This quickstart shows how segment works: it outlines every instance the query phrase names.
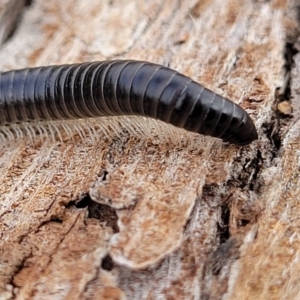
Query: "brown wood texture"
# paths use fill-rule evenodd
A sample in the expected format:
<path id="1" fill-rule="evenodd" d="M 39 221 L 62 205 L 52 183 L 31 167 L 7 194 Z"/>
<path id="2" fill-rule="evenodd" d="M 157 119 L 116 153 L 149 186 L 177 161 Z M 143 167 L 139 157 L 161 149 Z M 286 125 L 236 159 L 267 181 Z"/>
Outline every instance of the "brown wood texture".
<path id="1" fill-rule="evenodd" d="M 235 0 L 164 0 L 142 1 L 119 0 L 49 1 L 35 0 L 25 9 L 14 33 L 0 48 L 0 71 L 44 65 L 123 58 L 147 60 L 169 66 L 189 76 L 244 107 L 251 114 L 259 133 L 259 140 L 246 147 L 227 145 L 216 139 L 190 134 L 158 122 L 139 118 L 126 118 L 85 122 L 72 122 L 65 125 L 72 130 L 60 140 L 36 137 L 1 142 L 0 154 L 0 299 L 245 299 L 300 299 L 299 258 L 300 253 L 299 150 L 300 140 L 299 131 L 300 75 L 299 5 L 296 0 L 245 1 Z"/>

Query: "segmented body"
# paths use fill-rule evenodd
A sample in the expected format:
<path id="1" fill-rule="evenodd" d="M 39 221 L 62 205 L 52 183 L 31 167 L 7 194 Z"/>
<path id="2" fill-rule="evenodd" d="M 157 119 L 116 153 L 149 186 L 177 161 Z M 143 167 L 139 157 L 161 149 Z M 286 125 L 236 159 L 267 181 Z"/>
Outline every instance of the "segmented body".
<path id="1" fill-rule="evenodd" d="M 67 65 L 42 67 L 4 72 L 0 76 L 0 126 L 7 126 L 24 122 L 29 122 L 99 117 L 104 116 L 137 115 L 154 118 L 189 131 L 220 138 L 225 141 L 240 145 L 248 144 L 257 138 L 257 133 L 254 125 L 248 114 L 241 107 L 227 99 L 205 88 L 191 79 L 173 70 L 160 65 L 147 62 L 128 60 L 117 60 Z"/>

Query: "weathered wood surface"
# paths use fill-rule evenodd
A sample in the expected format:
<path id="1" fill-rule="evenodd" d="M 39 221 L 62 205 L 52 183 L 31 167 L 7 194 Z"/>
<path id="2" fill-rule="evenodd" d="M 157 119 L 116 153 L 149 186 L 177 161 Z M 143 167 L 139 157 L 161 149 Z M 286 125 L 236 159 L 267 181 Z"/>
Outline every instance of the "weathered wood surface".
<path id="1" fill-rule="evenodd" d="M 118 58 L 131 58 L 153 61 L 176 69 L 242 105 L 252 115 L 259 132 L 259 140 L 244 148 L 226 145 L 212 138 L 201 138 L 145 120 L 135 119 L 111 123 L 106 135 L 96 122 L 80 125 L 85 132 L 92 127 L 97 132 L 80 137 L 75 129 L 73 138 L 57 141 L 36 139 L 2 143 L 0 150 L 0 299 L 300 299 L 299 258 L 300 215 L 299 196 L 299 147 L 300 55 L 296 54 L 299 25 L 297 21 L 297 0 L 245 1 L 236 0 L 134 1 L 115 0 L 49 1 L 36 0 L 24 11 L 15 33 L 0 49 L 1 71 L 23 67 Z M 290 87 L 294 112 L 292 117 L 284 118 L 276 111 L 275 89 L 282 88 L 280 100 L 290 100 L 288 92 Z M 285 54 L 287 40 L 297 63 L 294 67 Z M 292 81 L 286 81 L 286 71 L 292 74 Z M 103 204 L 92 203 L 87 194 Z"/>

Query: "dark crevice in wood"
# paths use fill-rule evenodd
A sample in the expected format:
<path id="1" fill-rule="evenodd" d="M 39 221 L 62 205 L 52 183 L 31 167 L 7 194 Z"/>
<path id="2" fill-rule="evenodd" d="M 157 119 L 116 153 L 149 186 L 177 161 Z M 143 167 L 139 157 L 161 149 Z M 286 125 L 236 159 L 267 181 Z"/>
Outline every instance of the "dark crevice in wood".
<path id="1" fill-rule="evenodd" d="M 110 255 L 106 255 L 103 259 L 101 265 L 102 269 L 103 269 L 107 271 L 111 271 L 114 267 L 114 263 Z"/>
<path id="2" fill-rule="evenodd" d="M 291 82 L 290 73 L 292 69 L 294 66 L 294 56 L 299 52 L 295 45 L 297 39 L 293 42 L 286 42 L 284 53 L 285 64 L 284 65 L 285 72 L 288 76 L 286 86 L 283 91 L 280 92 L 279 99 L 281 101 L 286 100 L 290 100 L 291 96 Z"/>
<path id="3" fill-rule="evenodd" d="M 261 183 L 259 179 L 259 175 L 264 163 L 261 151 L 258 149 L 255 156 L 249 158 L 248 154 L 250 150 L 245 148 L 241 150 L 241 155 L 235 159 L 233 166 L 232 173 L 232 178 L 226 183 L 230 187 L 239 188 L 242 190 L 249 190 L 254 192 L 259 193 L 261 187 Z"/>
<path id="4" fill-rule="evenodd" d="M 262 167 L 263 160 L 262 155 L 260 150 L 257 150 L 257 154 L 256 155 L 252 160 L 249 165 L 248 168 L 252 168 L 251 177 L 249 184 L 249 188 L 252 192 L 253 191 L 257 188 L 257 181 L 259 174 L 260 171 Z M 245 166 L 244 168 L 246 168 Z"/>
<path id="5" fill-rule="evenodd" d="M 229 201 L 223 201 L 222 197 L 222 193 L 221 189 L 223 188 L 215 184 L 206 184 L 208 185 L 204 185 L 202 192 L 202 199 L 211 207 L 211 203 L 220 203 L 219 205 L 214 208 L 216 209 L 220 209 L 220 217 L 217 223 L 217 233 L 220 243 L 221 244 L 227 241 L 230 237 L 229 225 L 230 219 L 230 206 Z"/>
<path id="6" fill-rule="evenodd" d="M 283 67 L 285 75 L 285 79 L 282 86 L 276 88 L 274 95 L 274 103 L 269 121 L 264 122 L 262 126 L 263 132 L 269 140 L 272 146 L 271 153 L 271 161 L 278 156 L 282 145 L 282 140 L 283 138 L 282 133 L 287 131 L 281 129 L 287 127 L 290 125 L 292 114 L 288 114 L 286 115 L 280 112 L 277 107 L 280 102 L 287 101 L 291 101 L 291 72 L 295 65 L 294 58 L 299 52 L 300 48 L 299 44 L 300 32 L 300 5 L 296 5 L 294 9 L 298 18 L 298 28 L 293 28 L 286 33 L 286 41 L 283 55 L 285 63 Z"/>
<path id="7" fill-rule="evenodd" d="M 26 0 L 25 5 L 25 6 L 29 6 L 32 5 L 32 4 L 34 0 Z"/>
<path id="8" fill-rule="evenodd" d="M 278 113 L 274 110 L 271 117 L 271 121 L 269 122 L 265 122 L 262 124 L 262 128 L 263 132 L 266 136 L 270 142 L 270 145 L 271 143 L 273 149 L 271 151 L 272 156 L 272 160 L 277 157 L 282 144 L 281 138 L 279 130 L 280 130 L 280 123 L 278 115 Z"/>
<path id="9" fill-rule="evenodd" d="M 209 266 L 210 264 L 210 270 L 211 268 L 213 276 L 218 276 L 223 267 L 229 263 L 229 261 L 236 260 L 239 258 L 239 248 L 241 244 L 238 240 L 234 238 L 230 238 L 225 242 L 221 244 L 220 244 L 216 251 L 213 252 L 208 261 Z"/>
<path id="10" fill-rule="evenodd" d="M 102 182 L 107 180 L 107 175 L 109 174 L 108 171 L 104 170 L 103 170 L 100 176 L 100 181 L 102 181 Z"/>
<path id="11" fill-rule="evenodd" d="M 97 219 L 101 222 L 105 223 L 105 225 L 110 227 L 112 228 L 114 233 L 120 232 L 117 224 L 118 218 L 117 214 L 115 209 L 107 205 L 102 204 L 91 201 L 91 202 L 88 206 L 88 218 L 93 218 Z"/>
<path id="12" fill-rule="evenodd" d="M 68 207 L 73 206 L 73 205 L 77 208 L 84 208 L 88 207 L 89 204 L 90 206 L 91 201 L 92 201 L 89 195 L 87 194 L 85 195 L 80 199 L 71 201 L 70 201 L 67 206 Z"/>
<path id="13" fill-rule="evenodd" d="M 63 223 L 63 220 L 57 216 L 51 216 L 51 219 L 47 222 L 46 223 L 50 222 L 61 223 L 59 224 Z"/>
<path id="14" fill-rule="evenodd" d="M 78 200 L 74 200 L 69 202 L 66 206 L 66 208 L 73 206 L 80 209 L 85 208 L 89 209 L 88 210 L 88 218 L 92 218 L 100 220 L 99 221 L 112 228 L 114 233 L 120 232 L 117 224 L 118 218 L 117 214 L 115 209 L 107 205 L 102 204 L 96 202 L 92 200 L 89 194 L 86 194 L 85 196 Z M 108 174 L 108 172 L 105 173 Z"/>
<path id="15" fill-rule="evenodd" d="M 221 205 L 221 214 L 220 219 L 217 224 L 220 243 L 221 244 L 225 243 L 230 237 L 229 225 L 230 219 L 230 207 L 228 204 L 228 202 L 223 202 Z"/>
<path id="16" fill-rule="evenodd" d="M 291 101 L 291 72 L 295 65 L 294 58 L 299 52 L 299 47 L 297 43 L 299 43 L 300 31 L 300 19 L 299 17 L 298 25 L 299 29 L 294 29 L 287 33 L 286 38 L 286 42 L 283 55 L 285 60 L 284 67 L 285 78 L 283 86 L 276 88 L 274 98 L 275 98 L 271 116 L 270 117 L 270 122 L 265 122 L 262 126 L 263 130 L 270 142 L 274 149 L 271 150 L 272 156 L 271 160 L 277 157 L 281 148 L 283 138 L 281 129 L 288 126 L 291 120 L 292 114 L 286 114 L 281 113 L 277 107 L 280 102 L 287 101 Z M 297 6 L 298 18 L 300 15 L 300 6 Z"/>
<path id="17" fill-rule="evenodd" d="M 291 26 L 286 32 L 286 38 L 285 46 L 283 54 L 284 58 L 284 63 L 283 70 L 285 75 L 285 79 L 282 86 L 277 88 L 275 92 L 275 102 L 272 117 L 270 124 L 265 124 L 265 128 L 268 128 L 267 135 L 270 140 L 275 147 L 279 150 L 283 136 L 282 136 L 287 130 L 283 129 L 290 127 L 293 115 L 291 108 L 291 112 L 286 114 L 282 112 L 277 108 L 278 104 L 284 101 L 288 104 L 292 99 L 292 71 L 295 67 L 295 56 L 299 53 L 300 49 L 300 5 L 295 2 L 292 4 L 293 18 L 296 26 Z M 278 156 L 274 151 L 274 157 Z M 290 104 L 290 105 L 292 109 L 292 104 Z"/>

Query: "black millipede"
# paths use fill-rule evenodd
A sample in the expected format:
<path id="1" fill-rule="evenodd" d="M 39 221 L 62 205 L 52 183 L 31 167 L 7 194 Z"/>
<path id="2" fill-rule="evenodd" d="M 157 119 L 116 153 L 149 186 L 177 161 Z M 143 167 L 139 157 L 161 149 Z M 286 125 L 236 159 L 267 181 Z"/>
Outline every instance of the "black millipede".
<path id="1" fill-rule="evenodd" d="M 224 141 L 239 145 L 245 145 L 258 138 L 257 132 L 253 123 L 246 111 L 236 104 L 204 87 L 190 78 L 171 69 L 160 65 L 142 61 L 126 60 L 109 61 L 31 68 L 4 72 L 0 74 L 0 126 L 11 126 L 12 124 L 33 123 L 40 121 L 63 120 L 126 115 L 137 115 L 157 119 L 188 131 L 220 138 Z"/>

